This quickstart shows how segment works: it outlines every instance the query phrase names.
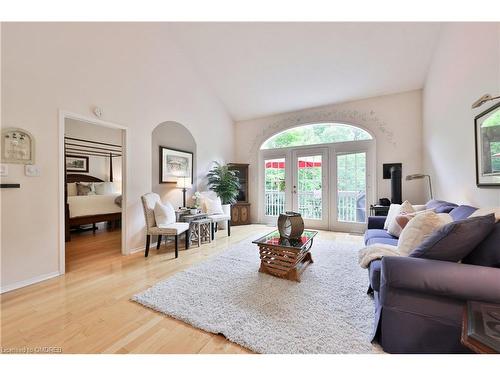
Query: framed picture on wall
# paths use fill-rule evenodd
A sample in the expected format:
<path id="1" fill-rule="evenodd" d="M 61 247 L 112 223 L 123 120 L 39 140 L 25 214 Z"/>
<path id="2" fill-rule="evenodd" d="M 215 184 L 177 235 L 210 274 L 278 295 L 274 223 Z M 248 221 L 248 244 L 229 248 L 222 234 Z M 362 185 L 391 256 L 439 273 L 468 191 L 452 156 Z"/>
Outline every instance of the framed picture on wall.
<path id="1" fill-rule="evenodd" d="M 177 181 L 179 177 L 189 177 L 192 185 L 193 181 L 193 154 L 192 152 L 173 149 L 162 146 L 159 147 L 160 163 L 160 172 L 159 170 L 160 178 L 160 183 L 178 182 Z"/>
<path id="2" fill-rule="evenodd" d="M 88 173 L 89 171 L 89 157 L 87 156 L 71 155 L 67 155 L 66 158 L 66 171 L 69 172 L 75 172 Z"/>
<path id="3" fill-rule="evenodd" d="M 476 182 L 478 187 L 500 187 L 500 102 L 475 117 L 475 138 L 476 160 Z"/>

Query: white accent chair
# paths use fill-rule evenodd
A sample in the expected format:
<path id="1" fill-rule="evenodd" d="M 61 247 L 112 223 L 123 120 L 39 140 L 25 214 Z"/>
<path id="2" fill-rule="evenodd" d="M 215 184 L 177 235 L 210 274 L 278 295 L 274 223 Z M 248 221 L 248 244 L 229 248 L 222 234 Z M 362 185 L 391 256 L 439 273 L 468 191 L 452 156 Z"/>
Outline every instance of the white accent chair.
<path id="1" fill-rule="evenodd" d="M 221 214 L 214 214 L 208 215 L 208 218 L 212 219 L 212 225 L 211 229 L 212 241 L 215 237 L 215 232 L 217 232 L 218 227 L 218 223 L 225 223 L 227 228 L 227 233 L 229 237 L 231 234 L 231 219 L 230 208 L 229 212 L 225 212 Z M 207 212 L 205 201 L 206 198 L 212 199 L 216 199 L 217 197 L 216 193 L 212 191 L 201 192 L 201 206 L 202 212 L 208 213 Z"/>
<path id="2" fill-rule="evenodd" d="M 155 193 L 147 193 L 141 197 L 143 207 L 145 216 L 146 226 L 146 238 L 145 257 L 148 257 L 150 245 L 151 236 L 154 235 L 158 236 L 157 249 L 159 249 L 161 244 L 162 236 L 165 236 L 165 242 L 168 236 L 175 236 L 175 258 L 178 258 L 179 236 L 183 233 L 185 233 L 185 248 L 189 249 L 189 223 L 178 222 L 162 225 L 157 225 L 154 213 L 154 208 L 157 202 L 161 203 L 160 196 Z"/>

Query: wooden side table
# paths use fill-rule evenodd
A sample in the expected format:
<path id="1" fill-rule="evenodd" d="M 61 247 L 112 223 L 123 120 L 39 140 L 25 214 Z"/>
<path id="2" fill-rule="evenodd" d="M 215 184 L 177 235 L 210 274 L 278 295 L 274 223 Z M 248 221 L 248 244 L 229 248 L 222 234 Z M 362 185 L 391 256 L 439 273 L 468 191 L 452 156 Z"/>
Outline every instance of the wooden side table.
<path id="1" fill-rule="evenodd" d="M 496 354 L 500 353 L 500 305 L 473 301 L 468 301 L 464 309 L 462 325 L 462 329 L 461 340 L 462 344 L 477 353 L 490 354 Z"/>

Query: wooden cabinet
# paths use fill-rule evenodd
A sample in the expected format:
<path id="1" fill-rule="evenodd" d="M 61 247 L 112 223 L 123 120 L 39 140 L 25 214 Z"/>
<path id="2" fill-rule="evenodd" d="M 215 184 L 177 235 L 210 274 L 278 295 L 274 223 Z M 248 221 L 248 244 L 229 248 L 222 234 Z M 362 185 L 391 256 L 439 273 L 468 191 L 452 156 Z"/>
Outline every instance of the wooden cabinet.
<path id="1" fill-rule="evenodd" d="M 237 226 L 238 225 L 243 225 L 250 224 L 250 203 L 236 203 L 231 206 L 231 225 Z"/>
<path id="2" fill-rule="evenodd" d="M 250 206 L 248 194 L 248 172 L 249 164 L 237 163 L 229 163 L 228 165 L 230 169 L 235 171 L 239 179 L 240 184 L 240 188 L 239 193 L 237 199 L 237 203 L 233 204 L 231 208 L 231 219 L 232 225 L 241 225 L 250 224 Z"/>

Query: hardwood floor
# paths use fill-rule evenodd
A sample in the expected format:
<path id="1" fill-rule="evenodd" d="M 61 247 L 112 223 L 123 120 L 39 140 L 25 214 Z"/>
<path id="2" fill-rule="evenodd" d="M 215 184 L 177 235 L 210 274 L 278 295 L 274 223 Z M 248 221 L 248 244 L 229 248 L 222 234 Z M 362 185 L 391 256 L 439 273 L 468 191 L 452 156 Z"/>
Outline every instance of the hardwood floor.
<path id="1" fill-rule="evenodd" d="M 67 271 L 65 275 L 1 295 L 1 344 L 2 349 L 49 347 L 61 348 L 63 353 L 250 353 L 250 351 L 230 342 L 223 337 L 202 331 L 184 323 L 148 309 L 129 300 L 131 296 L 191 265 L 223 251 L 231 245 L 248 237 L 272 229 L 263 225 L 234 226 L 230 238 L 223 229 L 216 234 L 216 240 L 199 248 L 194 246 L 187 250 L 180 250 L 178 259 L 174 259 L 173 243 L 166 247 L 164 243 L 159 251 L 152 248 L 146 260 L 142 251 L 125 257 L 120 254 L 120 231 L 99 231 L 94 235 L 90 232 L 73 237 L 66 250 Z M 362 243 L 361 236 L 321 231 L 319 237 L 329 239 L 339 238 Z"/>

